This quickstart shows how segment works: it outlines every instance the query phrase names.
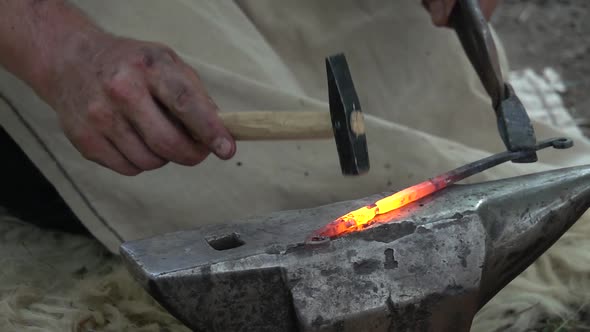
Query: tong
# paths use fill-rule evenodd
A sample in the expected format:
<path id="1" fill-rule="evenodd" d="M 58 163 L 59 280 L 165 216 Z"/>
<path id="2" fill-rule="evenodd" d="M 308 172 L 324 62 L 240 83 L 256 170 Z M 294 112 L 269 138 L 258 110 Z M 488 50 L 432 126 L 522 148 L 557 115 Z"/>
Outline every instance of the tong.
<path id="1" fill-rule="evenodd" d="M 507 150 L 514 152 L 529 152 L 512 161 L 516 163 L 532 163 L 538 160 L 535 149 L 537 142 L 532 124 L 524 106 L 516 95 L 511 85 L 505 82 L 500 67 L 497 51 L 490 28 L 481 10 L 478 0 L 457 0 L 456 4 L 451 13 L 449 22 L 456 32 L 461 43 L 470 61 L 478 75 L 486 91 L 490 97 L 496 115 L 499 134 Z"/>

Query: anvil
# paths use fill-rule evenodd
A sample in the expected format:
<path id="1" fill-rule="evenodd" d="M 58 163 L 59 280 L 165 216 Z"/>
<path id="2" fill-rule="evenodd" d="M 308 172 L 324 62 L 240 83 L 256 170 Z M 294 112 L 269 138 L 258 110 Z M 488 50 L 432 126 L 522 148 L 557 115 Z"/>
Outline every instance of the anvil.
<path id="1" fill-rule="evenodd" d="M 309 234 L 350 210 L 369 204 L 390 193 L 304 210 L 280 212 L 232 224 L 208 226 L 123 244 L 121 251 L 129 269 L 154 298 L 189 327 L 197 331 L 468 331 L 475 313 L 500 290 L 554 243 L 590 207 L 590 166 L 581 166 L 476 184 L 451 186 L 408 205 L 390 215 L 390 222 L 340 237 L 311 244 L 306 241 Z"/>

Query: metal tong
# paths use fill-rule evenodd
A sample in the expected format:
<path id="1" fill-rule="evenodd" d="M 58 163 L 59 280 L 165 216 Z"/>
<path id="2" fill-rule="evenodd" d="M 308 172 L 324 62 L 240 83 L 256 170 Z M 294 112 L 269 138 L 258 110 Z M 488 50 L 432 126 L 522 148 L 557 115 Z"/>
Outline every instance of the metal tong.
<path id="1" fill-rule="evenodd" d="M 477 73 L 485 89 L 490 96 L 497 120 L 497 124 L 500 136 L 508 150 L 513 152 L 522 151 L 529 152 L 522 157 L 512 161 L 516 163 L 532 163 L 538 160 L 535 150 L 536 142 L 535 132 L 529 117 L 523 105 L 510 85 L 504 81 L 500 67 L 498 55 L 491 31 L 479 5 L 479 0 L 458 0 L 450 16 L 450 25 L 454 28 L 463 47 L 469 59 Z"/>

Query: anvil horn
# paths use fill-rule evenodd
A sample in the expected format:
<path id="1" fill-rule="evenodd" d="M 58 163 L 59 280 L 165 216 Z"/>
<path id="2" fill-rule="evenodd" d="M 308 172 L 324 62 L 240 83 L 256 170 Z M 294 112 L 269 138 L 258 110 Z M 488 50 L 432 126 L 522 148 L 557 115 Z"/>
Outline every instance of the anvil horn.
<path id="1" fill-rule="evenodd" d="M 391 222 L 316 245 L 305 244 L 308 235 L 335 218 L 353 209 L 369 204 L 384 195 L 305 210 L 281 212 L 229 225 L 217 225 L 126 243 L 120 248 L 125 261 L 136 278 L 161 304 L 189 327 L 198 331 L 390 331 L 468 331 L 475 313 L 500 290 L 554 243 L 590 207 L 590 166 L 582 166 L 470 185 L 455 185 L 405 207 L 392 216 Z"/>

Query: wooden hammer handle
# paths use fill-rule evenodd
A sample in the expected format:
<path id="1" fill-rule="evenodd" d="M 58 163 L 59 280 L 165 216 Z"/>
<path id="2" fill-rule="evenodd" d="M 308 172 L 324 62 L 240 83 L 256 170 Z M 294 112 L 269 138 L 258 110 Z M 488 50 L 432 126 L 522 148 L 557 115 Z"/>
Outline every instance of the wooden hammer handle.
<path id="1" fill-rule="evenodd" d="M 287 111 L 283 112 L 271 111 L 247 111 L 249 112 L 218 113 L 225 126 L 236 140 L 288 140 L 317 139 L 334 138 L 330 113 L 325 111 Z"/>

